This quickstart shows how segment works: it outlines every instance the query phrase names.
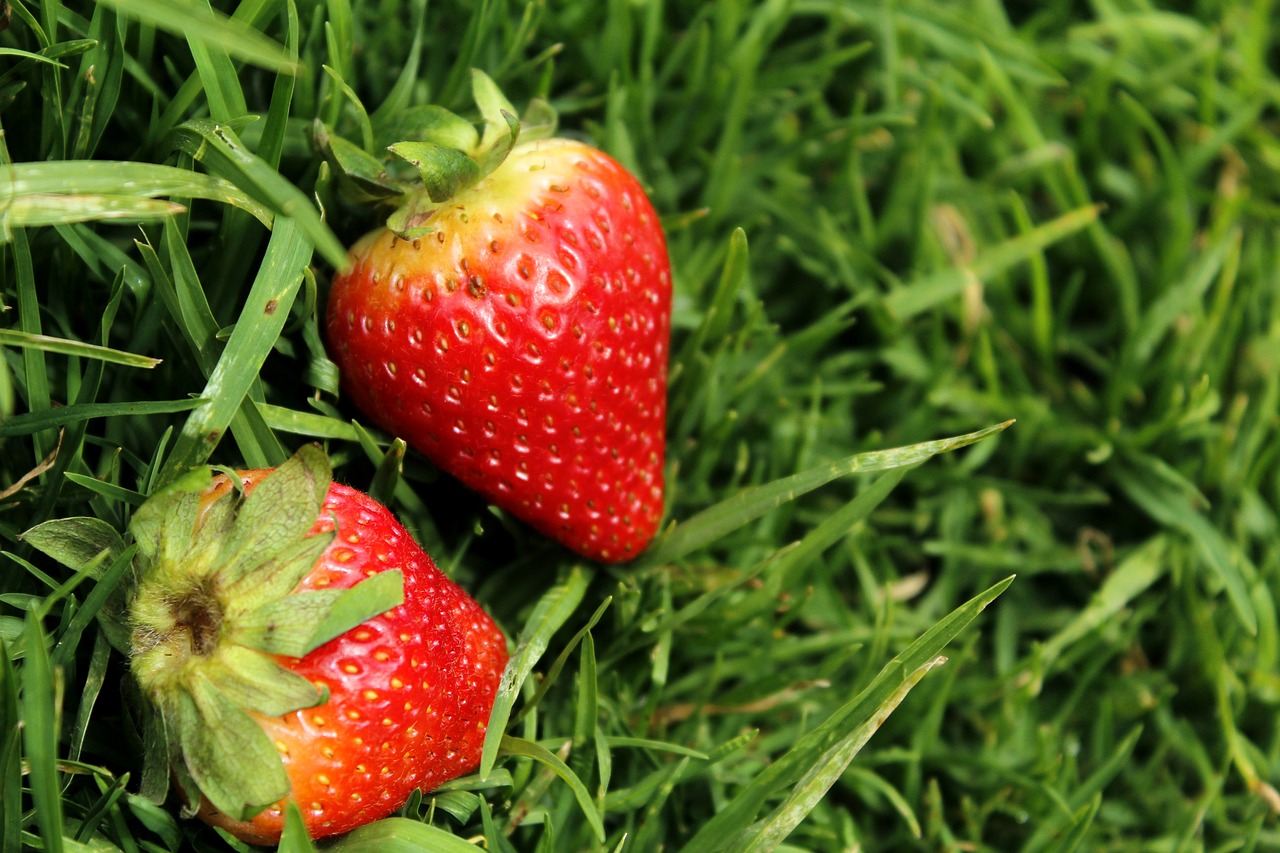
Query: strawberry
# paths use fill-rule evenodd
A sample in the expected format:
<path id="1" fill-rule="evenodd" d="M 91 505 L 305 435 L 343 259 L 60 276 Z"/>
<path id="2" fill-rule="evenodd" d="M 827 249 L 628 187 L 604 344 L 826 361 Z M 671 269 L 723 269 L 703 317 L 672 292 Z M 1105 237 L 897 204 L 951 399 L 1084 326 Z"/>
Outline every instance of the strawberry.
<path id="1" fill-rule="evenodd" d="M 349 268 L 333 277 L 326 320 L 329 349 L 343 376 L 343 388 L 360 410 L 498 506 L 587 557 L 613 563 L 634 558 L 650 543 L 661 520 L 672 272 L 658 217 L 636 178 L 610 156 L 584 143 L 562 138 L 537 138 L 549 131 L 544 109 L 536 114 L 538 127 L 523 133 L 487 77 L 476 74 L 477 99 L 489 123 L 482 139 L 471 126 L 430 113 L 437 140 L 390 146 L 394 154 L 418 167 L 423 187 L 398 198 L 402 205 L 386 226 L 364 236 L 351 248 Z M 335 159 L 351 164 L 350 143 Z"/>
<path id="2" fill-rule="evenodd" d="M 415 789 L 429 789 L 477 767 L 489 716 L 507 655 L 505 637 L 478 604 L 442 574 L 385 507 L 357 490 L 332 482 L 324 452 L 310 445 L 277 469 L 199 476 L 150 499 L 136 514 L 130 528 L 137 545 L 136 586 L 130 607 L 131 668 L 149 710 L 148 743 L 158 746 L 143 777 L 164 779 L 170 766 L 183 795 L 202 818 L 253 844 L 269 844 L 280 838 L 286 801 L 295 801 L 313 838 L 340 833 L 398 810 Z"/>

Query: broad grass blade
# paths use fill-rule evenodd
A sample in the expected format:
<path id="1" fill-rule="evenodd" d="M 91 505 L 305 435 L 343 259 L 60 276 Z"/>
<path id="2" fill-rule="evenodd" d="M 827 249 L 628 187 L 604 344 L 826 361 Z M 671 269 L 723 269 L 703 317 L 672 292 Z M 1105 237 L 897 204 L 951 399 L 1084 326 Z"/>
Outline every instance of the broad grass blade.
<path id="1" fill-rule="evenodd" d="M 740 835 L 738 843 L 742 845 L 732 848 L 747 853 L 768 853 L 778 847 L 821 801 L 861 749 L 918 682 L 933 668 L 946 662 L 946 657 L 938 656 L 912 671 L 898 687 L 875 708 L 873 714 L 822 755 L 805 776 L 800 779 L 784 802 L 767 818 Z"/>
<path id="2" fill-rule="evenodd" d="M 1097 220 L 1101 212 L 1101 206 L 1089 205 L 1072 211 L 982 252 L 971 265 L 963 267 L 950 267 L 920 280 L 912 282 L 888 295 L 883 302 L 896 317 L 905 320 L 931 309 L 941 303 L 960 294 L 972 279 L 984 281 L 1033 256 L 1053 244 L 1086 228 Z"/>
<path id="3" fill-rule="evenodd" d="M 251 26 L 214 11 L 208 5 L 192 0 L 98 0 L 99 3 L 113 8 L 121 15 L 159 29 L 165 30 L 226 51 L 230 55 L 263 68 L 293 75 L 299 70 L 298 63 L 279 44 Z"/>
<path id="4" fill-rule="evenodd" d="M 162 469 L 160 483 L 167 482 L 208 458 L 241 408 L 252 385 L 256 382 L 263 363 L 280 335 L 312 254 L 311 246 L 290 221 L 282 219 L 276 224 L 260 271 L 229 341 L 208 382 L 203 396 L 208 401 L 190 415 Z M 275 441 L 263 423 L 266 438 Z M 277 441 L 272 453 L 280 455 Z M 281 460 L 265 460 L 274 465 Z M 254 460 L 246 459 L 246 464 L 254 464 Z"/>
<path id="5" fill-rule="evenodd" d="M 830 750 L 859 728 L 873 721 L 894 695 L 928 664 L 1014 581 L 1012 576 L 996 584 L 950 613 L 886 665 L 872 682 L 857 696 L 836 711 L 815 729 L 799 738 L 793 746 L 744 787 L 707 822 L 682 849 L 686 853 L 713 853 L 717 851 L 742 849 L 732 846 L 752 825 L 767 799 L 779 791 L 794 786 L 808 776 Z"/>
<path id="6" fill-rule="evenodd" d="M 496 760 L 512 709 L 524 683 L 548 647 L 551 638 L 578 607 L 590 583 L 593 573 L 580 566 L 571 570 L 565 579 L 547 591 L 535 606 L 520 634 L 518 644 L 504 672 L 491 714 L 478 772 L 482 779 L 491 771 Z"/>
<path id="7" fill-rule="evenodd" d="M 644 563 L 653 564 L 675 560 L 699 549 L 793 499 L 836 479 L 850 474 L 886 470 L 914 465 L 938 454 L 967 446 L 1003 430 L 1012 424 L 1011 420 L 973 433 L 886 450 L 861 453 L 759 486 L 748 489 L 680 523 L 644 556 Z"/>
<path id="8" fill-rule="evenodd" d="M 390 817 L 358 828 L 325 847 L 326 853 L 476 853 L 480 848 L 446 830 L 408 818 Z"/>

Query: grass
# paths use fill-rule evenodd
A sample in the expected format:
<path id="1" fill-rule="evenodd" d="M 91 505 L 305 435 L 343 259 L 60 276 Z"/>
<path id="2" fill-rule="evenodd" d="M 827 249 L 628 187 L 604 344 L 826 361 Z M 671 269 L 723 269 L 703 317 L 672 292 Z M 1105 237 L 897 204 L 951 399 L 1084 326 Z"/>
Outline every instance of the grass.
<path id="1" fill-rule="evenodd" d="M 192 464 L 271 465 L 307 439 L 324 441 L 343 480 L 384 497 L 445 569 L 481 600 L 516 641 L 513 685 L 502 694 L 480 774 L 411 801 L 401 817 L 343 839 L 336 850 L 457 850 L 478 839 L 489 851 L 668 850 L 1280 850 L 1280 631 L 1274 603 L 1280 587 L 1280 296 L 1280 137 L 1272 3 L 829 1 L 604 2 L 257 0 L 209 5 L 198 0 L 10 0 L 12 20 L 0 37 L 0 829 L 0 850 L 235 850 L 224 836 L 143 797 L 142 744 L 125 708 L 124 663 L 105 638 L 126 565 L 37 548 L 20 534 L 49 519 L 92 516 L 118 531 L 155 485 Z M 316 325 L 332 264 L 373 219 L 340 198 L 312 143 L 315 120 L 371 149 L 412 103 L 468 110 L 470 68 L 483 68 L 517 105 L 544 96 L 559 110 L 562 131 L 593 140 L 640 174 L 665 221 L 675 273 L 668 532 L 634 567 L 585 566 L 480 501 L 414 454 L 364 424 L 343 399 Z M 1017 424 L 962 449 L 929 445 L 898 455 L 862 455 L 974 433 L 1016 418 Z M 296 825 L 281 849 L 312 848 Z"/>

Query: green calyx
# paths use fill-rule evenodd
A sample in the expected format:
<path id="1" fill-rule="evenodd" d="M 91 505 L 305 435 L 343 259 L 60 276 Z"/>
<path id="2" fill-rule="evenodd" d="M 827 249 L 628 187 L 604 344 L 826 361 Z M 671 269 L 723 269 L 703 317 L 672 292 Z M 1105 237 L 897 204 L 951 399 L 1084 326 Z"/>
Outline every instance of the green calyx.
<path id="1" fill-rule="evenodd" d="M 551 137 L 556 129 L 556 113 L 546 101 L 534 99 L 521 116 L 487 75 L 473 68 L 472 91 L 482 120 L 480 129 L 467 120 L 436 105 L 423 105 L 402 111 L 377 133 L 383 141 L 380 152 L 371 152 L 336 134 L 317 120 L 314 132 L 316 143 L 347 197 L 359 203 L 387 203 L 396 207 L 387 219 L 387 226 L 405 240 L 430 234 L 429 216 L 441 204 L 493 172 L 504 162 L 517 141 Z"/>
<path id="2" fill-rule="evenodd" d="M 317 446 L 306 446 L 258 483 L 246 497 L 237 488 L 211 502 L 202 496 L 212 481 L 210 469 L 198 470 L 152 498 L 135 513 L 130 529 L 136 549 L 134 590 L 128 613 L 131 669 L 151 713 L 148 760 L 170 764 L 192 806 L 203 797 L 223 813 L 241 820 L 286 797 L 291 787 L 279 754 L 252 714 L 274 717 L 327 702 L 326 692 L 281 664 L 278 657 L 301 658 L 322 644 L 403 601 L 403 576 L 397 571 L 381 572 L 347 590 L 296 591 L 334 537 L 333 533 L 307 535 L 320 516 L 332 476 L 328 459 Z M 163 771 L 143 774 L 154 780 L 166 778 Z M 147 793 L 162 799 L 167 785 Z"/>

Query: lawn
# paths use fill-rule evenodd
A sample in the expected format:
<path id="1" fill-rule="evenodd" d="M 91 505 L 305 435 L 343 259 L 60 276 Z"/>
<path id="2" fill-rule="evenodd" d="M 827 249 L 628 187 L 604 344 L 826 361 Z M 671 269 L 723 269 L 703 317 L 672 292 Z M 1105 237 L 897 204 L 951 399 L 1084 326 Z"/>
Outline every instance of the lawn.
<path id="1" fill-rule="evenodd" d="M 192 465 L 276 466 L 307 441 L 324 444 L 339 480 L 382 498 L 447 573 L 484 605 L 511 638 L 513 654 L 480 772 L 411 799 L 397 818 L 319 847 L 335 850 L 644 851 L 1280 851 L 1280 547 L 1280 43 L 1270 2 L 838 0 L 326 0 L 11 0 L 0 64 L 0 851 L 221 851 L 250 848 L 154 799 L 124 657 L 108 639 L 129 566 L 86 547 L 72 554 L 24 532 L 55 519 L 93 517 L 122 532 L 145 496 Z M 345 397 L 324 343 L 325 293 L 347 245 L 379 221 L 317 142 L 330 133 L 377 157 L 410 107 L 434 103 L 476 120 L 471 69 L 484 70 L 518 108 L 543 98 L 557 110 L 560 132 L 605 149 L 643 181 L 666 233 L 674 277 L 664 529 L 633 564 L 605 565 L 575 556 L 482 499 L 367 420 Z M 313 850 L 305 834 L 287 833 L 280 850 Z"/>

